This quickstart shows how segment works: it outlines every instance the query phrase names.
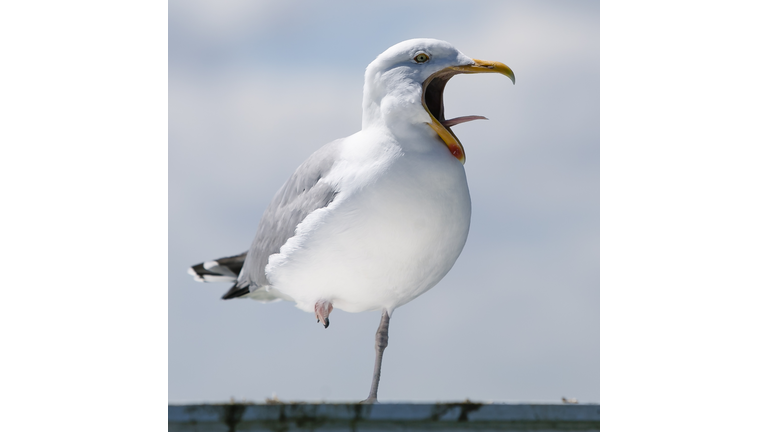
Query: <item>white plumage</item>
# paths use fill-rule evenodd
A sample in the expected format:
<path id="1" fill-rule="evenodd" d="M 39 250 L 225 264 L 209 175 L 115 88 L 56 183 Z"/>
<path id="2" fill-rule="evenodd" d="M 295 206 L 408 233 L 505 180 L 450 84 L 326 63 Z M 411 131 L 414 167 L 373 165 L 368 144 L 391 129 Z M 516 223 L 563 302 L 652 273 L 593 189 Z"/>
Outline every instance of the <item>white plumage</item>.
<path id="1" fill-rule="evenodd" d="M 423 140 L 435 141 L 433 148 L 413 150 L 408 141 L 395 139 L 384 130 L 369 128 L 342 141 L 338 162 L 323 181 L 327 181 L 340 192 L 329 206 L 313 211 L 296 229 L 296 234 L 270 259 L 265 271 L 274 289 L 296 301 L 299 308 L 312 312 L 317 301 L 330 301 L 334 307 L 350 312 L 385 309 L 389 312 L 413 299 L 435 285 L 449 270 L 461 252 L 467 237 L 470 219 L 470 198 L 462 164 L 429 135 L 433 131 L 425 128 Z"/>

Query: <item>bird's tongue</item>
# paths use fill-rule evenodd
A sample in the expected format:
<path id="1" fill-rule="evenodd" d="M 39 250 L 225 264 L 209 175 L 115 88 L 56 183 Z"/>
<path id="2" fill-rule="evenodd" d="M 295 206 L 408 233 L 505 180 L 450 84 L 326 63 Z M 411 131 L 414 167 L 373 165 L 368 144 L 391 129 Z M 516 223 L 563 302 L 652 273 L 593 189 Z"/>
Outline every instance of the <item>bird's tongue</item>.
<path id="1" fill-rule="evenodd" d="M 483 116 L 472 115 L 470 116 L 464 116 L 442 121 L 441 122 L 442 125 L 447 128 L 459 124 L 475 120 L 483 119 L 487 120 L 487 118 Z"/>

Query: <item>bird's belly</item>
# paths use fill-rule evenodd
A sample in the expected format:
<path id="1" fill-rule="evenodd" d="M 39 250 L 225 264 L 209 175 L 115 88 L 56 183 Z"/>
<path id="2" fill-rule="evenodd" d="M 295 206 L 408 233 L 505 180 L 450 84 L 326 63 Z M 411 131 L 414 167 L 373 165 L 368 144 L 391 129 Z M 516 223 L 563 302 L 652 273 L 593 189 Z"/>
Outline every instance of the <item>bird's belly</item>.
<path id="1" fill-rule="evenodd" d="M 333 302 L 334 307 L 351 312 L 384 308 L 391 310 L 408 302 L 432 287 L 449 271 L 458 257 L 466 241 L 470 219 L 470 200 L 463 168 L 459 166 L 459 170 L 444 172 L 436 179 L 432 176 L 410 176 L 407 181 L 394 173 L 353 195 L 348 196 L 307 218 L 305 226 L 300 226 L 295 236 L 276 254 L 271 257 L 266 270 L 272 287 L 294 299 L 302 310 L 313 311 L 315 302 L 325 300 Z"/>

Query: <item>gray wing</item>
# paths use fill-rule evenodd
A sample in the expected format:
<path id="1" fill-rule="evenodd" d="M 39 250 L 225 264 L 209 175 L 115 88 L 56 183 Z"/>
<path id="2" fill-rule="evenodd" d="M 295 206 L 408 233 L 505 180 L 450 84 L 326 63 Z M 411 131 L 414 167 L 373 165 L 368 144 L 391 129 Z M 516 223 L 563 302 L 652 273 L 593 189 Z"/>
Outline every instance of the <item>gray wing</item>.
<path id="1" fill-rule="evenodd" d="M 311 155 L 293 174 L 277 193 L 262 216 L 255 238 L 248 252 L 238 279 L 237 288 L 251 287 L 251 293 L 261 286 L 269 284 L 265 274 L 265 267 L 271 254 L 278 253 L 282 245 L 295 234 L 296 227 L 314 210 L 328 206 L 337 194 L 333 187 L 325 183 L 318 183 L 331 169 L 339 154 L 341 139 L 324 146 Z"/>

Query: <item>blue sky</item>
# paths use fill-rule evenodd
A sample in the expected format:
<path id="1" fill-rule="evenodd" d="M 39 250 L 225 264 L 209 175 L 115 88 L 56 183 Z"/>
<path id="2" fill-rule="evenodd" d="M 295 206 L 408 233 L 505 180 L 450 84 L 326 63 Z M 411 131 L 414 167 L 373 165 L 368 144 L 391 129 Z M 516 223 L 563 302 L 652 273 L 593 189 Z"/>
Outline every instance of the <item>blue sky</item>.
<path id="1" fill-rule="evenodd" d="M 303 159 L 325 143 L 360 130 L 363 70 L 385 48 L 413 36 L 445 39 L 471 57 L 505 62 L 516 72 L 517 86 L 500 76 L 458 76 L 451 81 L 445 93 L 446 117 L 479 114 L 491 119 L 455 127 L 467 151 L 466 171 L 474 204 L 468 244 L 451 272 L 433 289 L 394 313 L 379 394 L 380 400 L 558 401 L 563 396 L 599 403 L 599 11 L 598 2 L 473 2 L 392 2 L 377 4 L 354 2 L 169 2 L 169 401 L 180 403 L 236 399 L 261 400 L 275 393 L 284 400 L 359 400 L 366 396 L 373 364 L 373 336 L 380 316 L 375 312 L 353 314 L 337 311 L 327 331 L 289 303 L 262 304 L 252 301 L 220 301 L 226 284 L 198 284 L 185 273 L 189 265 L 247 250 L 261 214 L 272 196 Z"/>

